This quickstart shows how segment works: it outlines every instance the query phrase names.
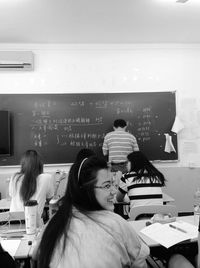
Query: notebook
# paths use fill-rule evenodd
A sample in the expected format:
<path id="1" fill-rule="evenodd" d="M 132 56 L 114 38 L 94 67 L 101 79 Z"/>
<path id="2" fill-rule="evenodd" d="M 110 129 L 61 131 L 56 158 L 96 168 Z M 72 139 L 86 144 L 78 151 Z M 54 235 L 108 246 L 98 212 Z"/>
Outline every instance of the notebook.
<path id="1" fill-rule="evenodd" d="M 140 231 L 143 235 L 144 234 L 153 240 L 157 242 L 167 248 L 168 248 L 178 243 L 188 240 L 192 239 L 196 239 L 198 236 L 198 230 L 197 226 L 187 223 L 183 221 L 178 221 L 176 222 L 163 224 L 159 223 L 154 223 L 144 228 Z"/>

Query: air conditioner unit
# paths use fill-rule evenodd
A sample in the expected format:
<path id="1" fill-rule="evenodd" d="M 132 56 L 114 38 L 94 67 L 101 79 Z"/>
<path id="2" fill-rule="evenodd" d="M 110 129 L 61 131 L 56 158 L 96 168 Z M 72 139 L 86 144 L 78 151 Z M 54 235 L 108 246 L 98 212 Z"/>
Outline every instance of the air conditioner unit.
<path id="1" fill-rule="evenodd" d="M 34 56 L 32 52 L 30 51 L 0 51 L 0 71 L 8 71 L 12 70 L 13 71 L 32 71 L 33 69 L 33 62 Z"/>

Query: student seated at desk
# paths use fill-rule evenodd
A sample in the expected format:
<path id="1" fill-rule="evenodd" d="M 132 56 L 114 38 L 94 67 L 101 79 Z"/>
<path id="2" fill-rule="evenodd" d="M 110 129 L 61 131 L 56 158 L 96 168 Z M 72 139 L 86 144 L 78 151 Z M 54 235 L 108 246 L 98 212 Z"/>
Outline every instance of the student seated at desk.
<path id="1" fill-rule="evenodd" d="M 52 180 L 52 175 L 43 173 L 43 164 L 40 155 L 34 150 L 27 150 L 22 157 L 21 162 L 21 167 L 20 171 L 15 174 L 11 179 L 9 185 L 9 193 L 11 200 L 10 211 L 24 211 L 24 205 L 27 201 L 31 199 L 33 200 L 37 200 L 38 204 L 38 217 L 39 221 L 38 224 L 43 224 L 41 219 L 45 204 L 46 200 L 50 200 L 54 194 L 54 186 Z"/>
<path id="2" fill-rule="evenodd" d="M 45 229 L 39 246 L 37 260 L 38 268 L 56 267 L 61 268 L 67 267 L 74 268 L 80 268 L 84 267 L 91 268 L 100 267 L 111 268 L 132 267 L 143 268 L 147 267 L 145 258 L 149 255 L 149 248 L 140 239 L 128 222 L 113 212 L 113 200 L 116 192 L 116 188 L 112 180 L 112 176 L 105 160 L 94 156 L 84 159 L 80 162 L 75 162 L 72 166 L 69 173 L 67 188 L 60 207 L 48 223 Z"/>
<path id="3" fill-rule="evenodd" d="M 165 184 L 165 179 L 162 173 L 157 170 L 146 157 L 141 151 L 131 152 L 127 157 L 128 162 L 127 164 L 127 168 L 129 172 L 123 175 L 120 181 L 118 191 L 115 199 L 119 202 L 123 201 L 125 195 L 128 194 L 130 201 L 130 207 L 134 206 L 145 205 L 162 205 L 163 203 L 162 188 Z"/>

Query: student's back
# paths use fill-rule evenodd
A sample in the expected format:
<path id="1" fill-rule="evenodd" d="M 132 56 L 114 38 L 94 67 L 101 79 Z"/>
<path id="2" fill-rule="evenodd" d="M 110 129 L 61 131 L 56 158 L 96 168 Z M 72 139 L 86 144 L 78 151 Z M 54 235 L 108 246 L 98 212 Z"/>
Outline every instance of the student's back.
<path id="1" fill-rule="evenodd" d="M 162 173 L 153 166 L 147 158 L 141 151 L 136 151 L 138 152 L 133 152 L 127 156 L 128 163 L 127 164 L 127 169 L 129 172 L 123 175 L 120 181 L 119 186 L 118 192 L 116 197 L 117 201 L 123 201 L 125 195 L 127 194 L 130 200 L 130 207 L 142 205 L 162 205 L 163 203 L 162 187 L 165 185 L 165 179 Z"/>
<path id="2" fill-rule="evenodd" d="M 20 171 L 15 174 L 11 179 L 9 185 L 9 194 L 11 197 L 11 202 L 10 211 L 24 211 L 24 204 L 29 200 L 37 200 L 38 204 L 38 211 L 39 221 L 40 221 L 46 200 L 52 198 L 54 193 L 54 187 L 51 175 L 43 173 L 43 164 L 41 160 L 40 155 L 34 150 L 27 150 L 22 157 L 21 162 L 21 167 Z"/>
<path id="3" fill-rule="evenodd" d="M 41 174 L 37 177 L 37 188 L 36 192 L 32 195 L 31 200 L 37 200 L 38 204 L 38 213 L 40 217 L 41 217 L 45 204 L 46 200 L 51 198 L 52 197 L 54 193 L 54 189 L 52 181 L 52 178 L 50 174 L 43 174 L 45 173 Z M 11 199 L 10 211 L 23 211 L 24 209 L 24 204 L 22 199 L 21 198 L 20 194 L 20 190 L 23 178 L 23 177 L 19 179 L 19 180 L 16 184 L 17 178 L 18 177 L 13 177 L 10 182 L 9 189 L 9 193 L 12 198 Z"/>
<path id="4" fill-rule="evenodd" d="M 130 207 L 144 205 L 142 206 L 151 205 L 163 205 L 163 200 L 162 185 L 159 180 L 159 179 L 154 178 L 156 179 L 152 182 L 148 177 L 148 175 L 145 177 L 140 178 L 140 180 L 137 180 L 137 174 L 133 172 L 129 172 L 131 173 L 124 174 L 121 179 L 119 187 L 119 190 L 123 192 L 124 191 L 126 192 L 130 200 Z"/>
<path id="5" fill-rule="evenodd" d="M 64 237 L 61 237 L 59 247 L 56 248 L 50 266 L 51 268 L 55 267 L 60 268 L 66 267 L 75 268 L 92 268 L 97 267 L 120 268 L 122 264 L 127 265 L 122 267 L 147 267 L 143 259 L 148 253 L 147 247 L 139 242 L 139 239 L 128 222 L 125 221 L 121 216 L 109 211 L 104 210 L 93 213 L 88 217 L 77 211 L 76 211 L 70 224 L 71 226 L 68 234 L 69 240 L 65 248 L 64 254 L 61 255 Z M 130 265 L 134 263 L 134 266 Z"/>

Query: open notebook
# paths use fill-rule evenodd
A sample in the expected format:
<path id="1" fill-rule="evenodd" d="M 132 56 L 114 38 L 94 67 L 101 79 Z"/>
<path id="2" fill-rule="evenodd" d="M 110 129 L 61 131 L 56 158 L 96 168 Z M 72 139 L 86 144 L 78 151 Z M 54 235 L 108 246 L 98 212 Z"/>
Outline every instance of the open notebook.
<path id="1" fill-rule="evenodd" d="M 144 228 L 140 231 L 143 235 L 144 234 L 153 240 L 157 242 L 167 248 L 168 248 L 178 243 L 188 240 L 192 239 L 196 239 L 198 236 L 198 230 L 197 226 L 187 223 L 183 221 L 176 221 L 178 222 L 166 223 L 167 224 L 154 223 Z"/>

